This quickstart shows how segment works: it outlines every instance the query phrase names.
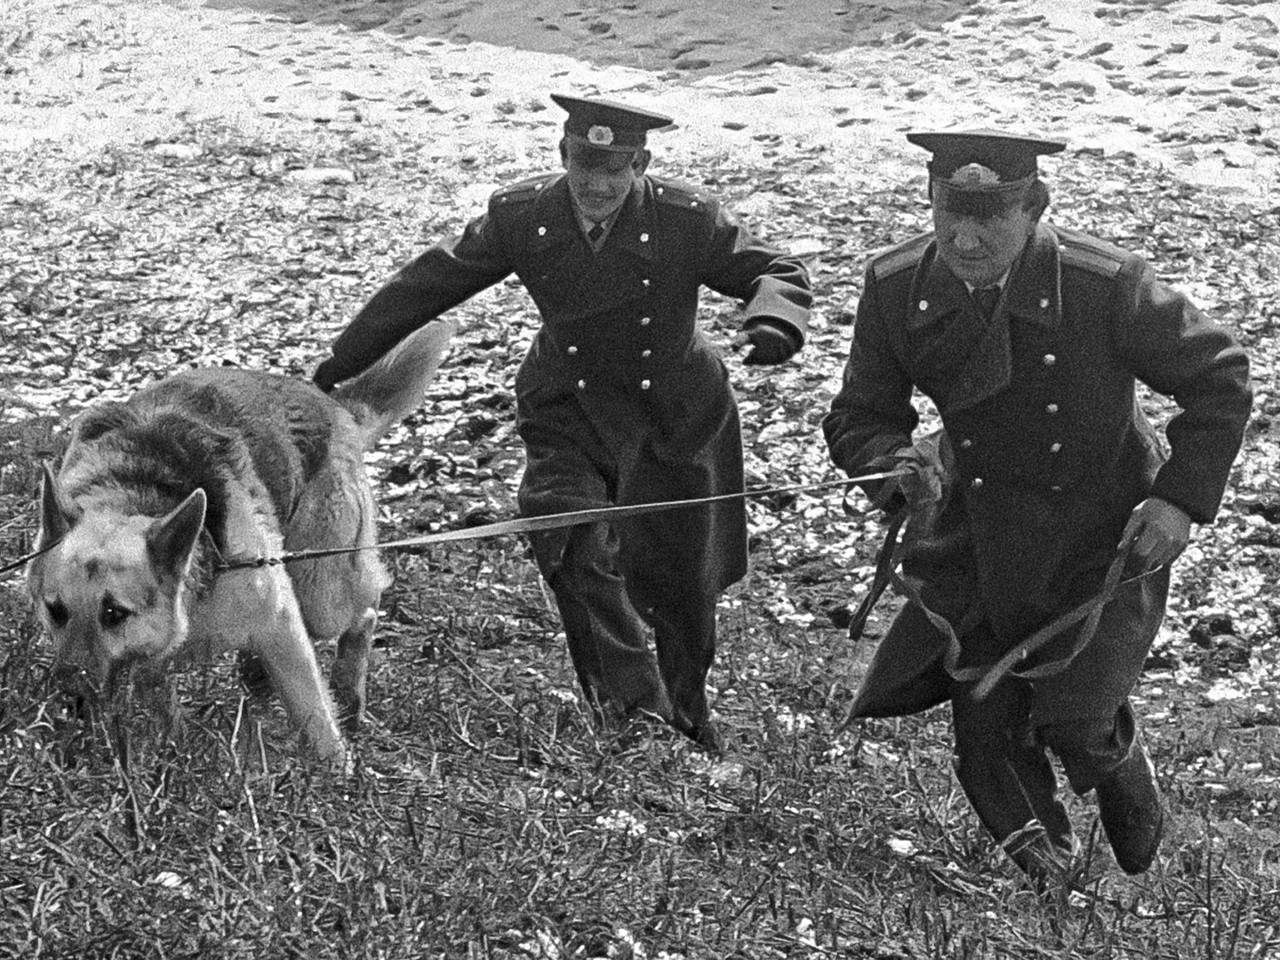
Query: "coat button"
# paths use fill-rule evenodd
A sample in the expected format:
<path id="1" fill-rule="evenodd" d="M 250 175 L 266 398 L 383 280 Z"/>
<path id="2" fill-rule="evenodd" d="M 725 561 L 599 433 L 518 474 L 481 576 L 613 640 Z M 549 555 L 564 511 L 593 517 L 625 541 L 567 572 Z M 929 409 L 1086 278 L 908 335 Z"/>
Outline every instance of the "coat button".
<path id="1" fill-rule="evenodd" d="M 970 487 L 975 490 L 980 489 L 983 485 L 983 481 L 981 477 L 974 477 L 970 484 Z"/>
<path id="2" fill-rule="evenodd" d="M 570 355 L 575 355 L 579 352 L 579 348 L 575 345 L 571 345 L 567 347 L 567 353 Z"/>
<path id="3" fill-rule="evenodd" d="M 538 226 L 537 232 L 539 236 L 545 236 L 547 232 L 547 228 L 544 226 Z"/>
<path id="4" fill-rule="evenodd" d="M 650 358 L 652 354 L 652 350 L 645 348 L 641 353 L 641 358 L 646 359 Z"/>
<path id="5" fill-rule="evenodd" d="M 577 388 L 580 390 L 584 390 L 586 386 L 586 382 L 584 378 L 577 381 Z"/>
<path id="6" fill-rule="evenodd" d="M 1049 307 L 1050 301 L 1047 297 L 1042 297 L 1039 301 L 1039 305 L 1041 309 L 1046 309 Z"/>
<path id="7" fill-rule="evenodd" d="M 649 390 L 651 386 L 651 382 L 649 379 L 645 379 L 640 382 L 640 388 L 643 390 Z"/>
<path id="8" fill-rule="evenodd" d="M 922 312 L 927 311 L 929 305 L 927 300 L 921 299 L 918 304 L 918 310 Z"/>
<path id="9" fill-rule="evenodd" d="M 1059 413 L 1059 405 L 1055 403 L 1049 403 L 1045 408 L 1046 413 L 1051 415 Z"/>
<path id="10" fill-rule="evenodd" d="M 651 321 L 651 317 L 645 316 L 640 318 L 639 322 L 641 326 L 646 326 L 650 325 Z"/>
<path id="11" fill-rule="evenodd" d="M 973 440 L 970 438 L 965 438 L 961 440 L 960 445 L 962 449 L 969 449 L 973 447 Z"/>
<path id="12" fill-rule="evenodd" d="M 656 195 L 663 195 L 665 191 L 664 187 L 660 186 L 656 188 Z"/>
<path id="13" fill-rule="evenodd" d="M 1053 366 L 1056 362 L 1056 355 L 1048 353 L 1043 356 L 1043 364 L 1046 366 Z"/>
<path id="14" fill-rule="evenodd" d="M 1055 442 L 1049 446 L 1049 452 L 1053 454 L 1058 454 L 1061 450 L 1063 445 L 1059 442 Z"/>
<path id="15" fill-rule="evenodd" d="M 649 234 L 646 232 L 641 233 L 639 238 L 641 243 L 647 243 L 649 240 Z"/>

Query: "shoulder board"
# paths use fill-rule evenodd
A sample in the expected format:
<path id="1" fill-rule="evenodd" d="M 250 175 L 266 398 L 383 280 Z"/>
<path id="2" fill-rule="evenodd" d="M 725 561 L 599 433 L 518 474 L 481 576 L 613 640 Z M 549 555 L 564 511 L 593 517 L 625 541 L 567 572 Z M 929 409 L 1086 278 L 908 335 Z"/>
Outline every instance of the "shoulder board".
<path id="1" fill-rule="evenodd" d="M 1115 245 L 1080 232 L 1055 226 L 1058 237 L 1062 265 L 1107 277 L 1113 277 L 1117 275 L 1124 264 L 1132 255 Z"/>
<path id="2" fill-rule="evenodd" d="M 655 178 L 653 182 L 653 190 L 656 201 L 662 204 L 693 210 L 702 210 L 710 203 L 710 199 L 702 192 L 686 184 L 675 181 L 660 180 Z"/>
<path id="3" fill-rule="evenodd" d="M 880 281 L 907 269 L 914 269 L 919 262 L 925 250 L 933 239 L 933 234 L 928 231 L 873 256 L 869 265 L 870 270 L 876 280 Z"/>
<path id="4" fill-rule="evenodd" d="M 525 179 L 516 183 L 497 190 L 491 197 L 491 204 L 511 204 L 531 201 L 550 183 L 560 174 L 551 173 Z"/>

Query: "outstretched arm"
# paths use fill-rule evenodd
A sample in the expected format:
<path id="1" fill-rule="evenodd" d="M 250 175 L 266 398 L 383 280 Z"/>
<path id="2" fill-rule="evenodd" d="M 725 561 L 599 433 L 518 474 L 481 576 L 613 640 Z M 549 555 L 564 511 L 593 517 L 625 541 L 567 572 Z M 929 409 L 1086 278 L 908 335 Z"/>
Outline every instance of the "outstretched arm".
<path id="1" fill-rule="evenodd" d="M 508 275 L 513 268 L 494 218 L 487 213 L 471 221 L 461 234 L 440 242 L 406 265 L 372 297 L 333 344 L 332 356 L 321 363 L 312 378 L 326 392 L 336 384 L 359 374 L 412 332 Z"/>
<path id="2" fill-rule="evenodd" d="M 804 343 L 812 297 L 808 273 L 802 261 L 757 239 L 734 216 L 719 205 L 715 205 L 710 236 L 707 243 L 701 279 L 711 289 L 744 301 L 743 333 L 735 342 L 739 345 L 751 344 L 751 349 L 744 361 L 749 364 L 770 364 L 784 362 L 797 352 Z"/>

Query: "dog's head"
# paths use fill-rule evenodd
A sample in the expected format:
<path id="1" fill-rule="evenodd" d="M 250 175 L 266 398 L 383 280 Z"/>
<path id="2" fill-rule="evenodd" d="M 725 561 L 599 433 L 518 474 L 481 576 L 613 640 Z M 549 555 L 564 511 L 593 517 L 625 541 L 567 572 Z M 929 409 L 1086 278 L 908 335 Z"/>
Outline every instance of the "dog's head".
<path id="1" fill-rule="evenodd" d="M 137 660 L 162 658 L 176 651 L 187 638 L 186 582 L 206 512 L 206 495 L 198 488 L 166 515 L 159 518 L 126 512 L 110 505 L 90 504 L 83 509 L 62 499 L 55 478 L 46 466 L 41 493 L 41 526 L 36 548 L 49 550 L 30 562 L 27 573 L 29 589 L 53 643 L 55 671 L 63 681 L 77 679 L 101 691 L 119 668 Z"/>

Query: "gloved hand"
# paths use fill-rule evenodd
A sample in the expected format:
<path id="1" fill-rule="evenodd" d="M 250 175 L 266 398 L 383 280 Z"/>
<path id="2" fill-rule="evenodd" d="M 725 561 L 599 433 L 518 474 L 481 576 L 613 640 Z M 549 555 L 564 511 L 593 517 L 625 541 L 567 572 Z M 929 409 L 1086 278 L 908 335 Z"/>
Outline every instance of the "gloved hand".
<path id="1" fill-rule="evenodd" d="M 1189 541 L 1191 519 L 1180 507 L 1158 497 L 1150 497 L 1133 509 L 1121 539 L 1121 547 L 1131 543 L 1131 551 L 1124 571 L 1127 576 L 1139 576 L 1171 563 L 1185 550 Z"/>
<path id="2" fill-rule="evenodd" d="M 886 479 L 872 497 L 872 506 L 892 513 L 904 506 L 913 513 L 936 506 L 943 498 L 947 477 L 941 448 L 945 435 L 939 431 L 921 439 L 911 446 L 906 446 L 870 461 L 865 468 L 866 472 L 905 470 L 905 475 Z"/>
<path id="3" fill-rule="evenodd" d="M 739 345 L 750 344 L 751 348 L 743 360 L 744 364 L 751 365 L 778 364 L 790 359 L 798 350 L 800 345 L 797 341 L 796 335 L 788 325 L 768 317 L 757 317 L 750 320 L 744 332 L 734 341 Z"/>
<path id="4" fill-rule="evenodd" d="M 330 371 L 332 364 L 332 358 L 321 362 L 315 371 L 312 376 L 312 381 L 323 393 L 330 393 L 333 389 L 336 383 Z"/>

